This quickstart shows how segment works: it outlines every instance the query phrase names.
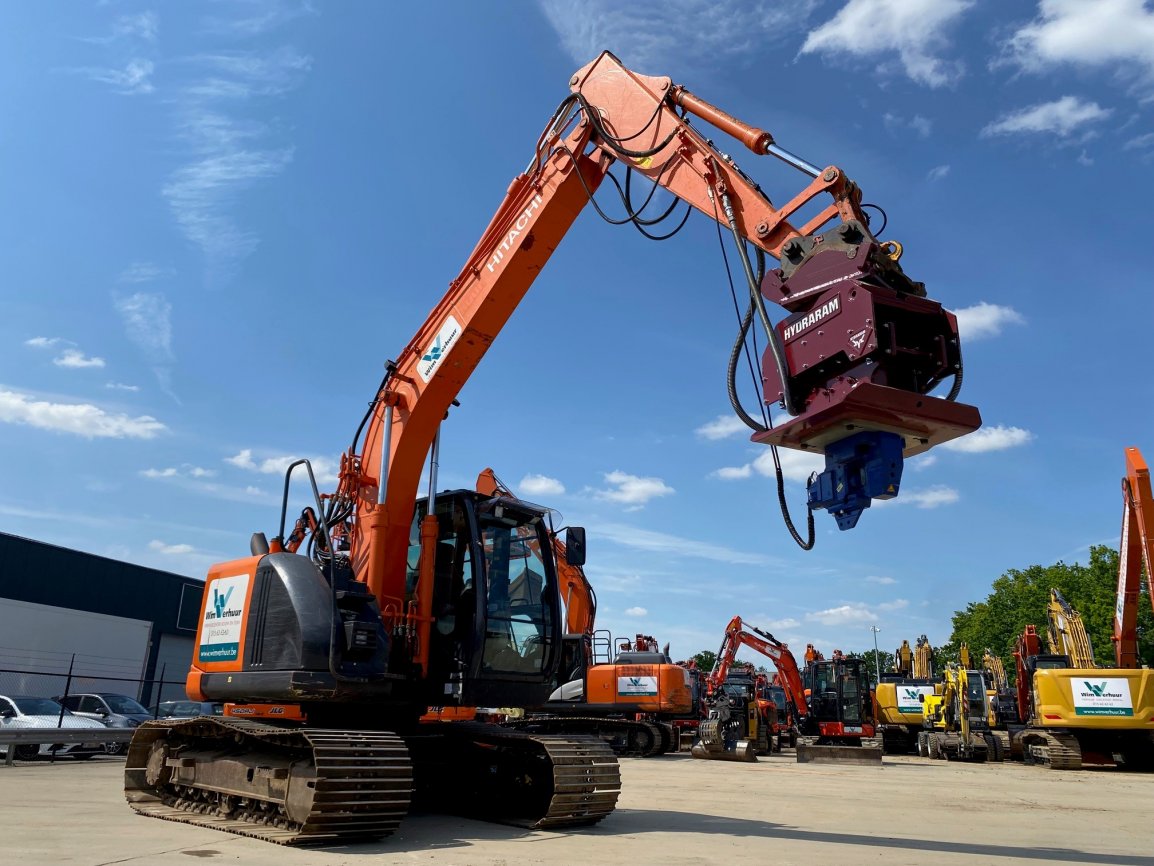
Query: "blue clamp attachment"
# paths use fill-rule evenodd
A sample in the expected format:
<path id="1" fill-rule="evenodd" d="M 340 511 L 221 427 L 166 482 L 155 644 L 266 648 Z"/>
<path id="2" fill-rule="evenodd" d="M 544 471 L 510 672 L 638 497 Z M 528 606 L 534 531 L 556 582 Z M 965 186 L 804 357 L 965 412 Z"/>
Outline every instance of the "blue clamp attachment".
<path id="1" fill-rule="evenodd" d="M 807 486 L 809 507 L 813 509 L 827 509 L 833 514 L 841 530 L 848 530 L 855 526 L 862 512 L 871 505 L 872 499 L 891 499 L 898 495 L 904 462 L 903 456 L 904 438 L 896 433 L 869 431 L 855 434 L 828 446 L 825 451 L 826 467 L 823 472 L 814 476 Z"/>

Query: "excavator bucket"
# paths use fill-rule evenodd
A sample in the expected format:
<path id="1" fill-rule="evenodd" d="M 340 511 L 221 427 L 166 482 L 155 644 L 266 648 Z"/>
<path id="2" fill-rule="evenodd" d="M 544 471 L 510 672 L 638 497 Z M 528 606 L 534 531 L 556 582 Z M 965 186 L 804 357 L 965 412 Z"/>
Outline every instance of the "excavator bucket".
<path id="1" fill-rule="evenodd" d="M 699 740 L 691 749 L 691 755 L 695 758 L 711 760 L 720 760 L 744 762 L 757 762 L 754 744 L 748 740 L 739 740 L 732 749 L 720 748 L 712 748 Z"/>
<path id="2" fill-rule="evenodd" d="M 812 745 L 799 742 L 796 749 L 797 763 L 832 763 L 882 766 L 883 747 L 877 746 Z"/>

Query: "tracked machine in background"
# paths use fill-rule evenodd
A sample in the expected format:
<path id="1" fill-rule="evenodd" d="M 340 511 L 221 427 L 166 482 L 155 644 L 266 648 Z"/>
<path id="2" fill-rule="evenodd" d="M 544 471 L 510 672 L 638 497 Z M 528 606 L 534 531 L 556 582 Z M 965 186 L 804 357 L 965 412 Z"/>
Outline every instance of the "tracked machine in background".
<path id="1" fill-rule="evenodd" d="M 727 626 L 713 669 L 706 678 L 708 692 L 705 699 L 706 717 L 698 727 L 698 740 L 691 749 L 694 758 L 721 760 L 755 761 L 757 755 L 767 755 L 776 749 L 772 739 L 780 733 L 777 705 L 766 694 L 763 698 L 755 671 L 733 671 L 737 652 L 744 646 L 759 652 L 774 663 L 786 699 L 799 709 L 805 707 L 805 692 L 797 662 L 787 645 L 768 632 L 743 622 L 741 616 L 735 616 Z"/>
<path id="2" fill-rule="evenodd" d="M 926 694 L 922 697 L 924 730 L 917 737 L 917 753 L 924 757 L 977 762 L 1000 761 L 1004 758 L 1002 743 L 989 729 L 989 703 L 984 675 L 979 671 L 950 663 L 946 668 L 941 694 Z"/>
<path id="3" fill-rule="evenodd" d="M 886 754 L 906 754 L 916 750 L 919 735 L 923 730 L 923 700 L 928 696 L 942 694 L 942 677 L 934 678 L 932 649 L 927 637 L 923 635 L 916 640 L 916 651 L 905 640 L 895 653 L 895 670 L 891 673 L 883 673 L 874 691 L 874 705 L 878 731 Z"/>
<path id="4" fill-rule="evenodd" d="M 807 487 L 807 534 L 788 526 L 799 545 L 814 544 L 813 509 L 828 509 L 842 529 L 850 529 L 873 500 L 898 495 L 904 459 L 979 428 L 979 411 L 957 401 L 963 370 L 956 319 L 901 270 L 901 245 L 874 237 L 858 186 L 837 167 L 818 167 L 781 148 L 768 132 L 746 125 L 665 78 L 635 75 L 607 51 L 578 71 L 481 239 L 428 318 L 386 372 L 341 461 L 337 491 L 321 496 L 306 460 L 287 472 L 280 530 L 270 543 L 258 532 L 247 556 L 211 567 L 187 687 L 190 698 L 227 703 L 225 718 L 150 722 L 139 727 L 128 750 L 126 797 L 140 813 L 290 843 L 374 838 L 393 832 L 414 797 L 467 815 L 537 827 L 579 826 L 598 821 L 613 810 L 621 781 L 610 747 L 596 738 L 530 734 L 473 722 L 417 723 L 429 707 L 538 706 L 547 700 L 560 669 L 563 623 L 547 513 L 518 501 L 468 490 L 437 491 L 438 432 L 459 393 L 576 219 L 608 176 L 614 180 L 631 223 L 648 235 L 680 206 L 717 221 L 731 236 L 748 295 L 729 369 L 731 401 L 757 443 L 825 454 L 826 466 Z M 691 116 L 805 175 L 806 184 L 780 207 L 691 122 Z M 735 373 L 755 320 L 767 338 L 759 412 L 747 413 L 736 396 Z M 309 508 L 289 537 L 284 530 L 293 470 L 302 467 L 310 479 Z M 672 194 L 672 208 L 651 220 L 640 215 L 648 201 L 632 201 L 630 181 L 647 180 Z M 771 428 L 765 406 L 783 406 L 788 421 Z M 428 497 L 417 497 L 426 457 L 430 468 Z M 766 300 L 787 311 L 776 325 L 769 319 Z M 790 222 L 819 199 L 804 225 Z M 944 398 L 929 392 L 952 382 Z"/>
<path id="5" fill-rule="evenodd" d="M 881 764 L 883 751 L 874 718 L 868 666 L 863 659 L 846 657 L 840 650 L 834 650 L 830 659 L 826 659 L 811 643 L 807 648 L 803 679 L 807 700 L 797 748 L 797 761 L 802 762 L 818 761 Z"/>
<path id="6" fill-rule="evenodd" d="M 1018 711 L 1016 693 L 1009 683 L 1002 660 L 987 647 L 983 652 L 982 669 L 985 675 L 990 706 L 990 727 L 993 734 L 1001 742 L 1003 755 L 1021 758 L 1021 739 L 1017 736 L 1022 726 Z"/>

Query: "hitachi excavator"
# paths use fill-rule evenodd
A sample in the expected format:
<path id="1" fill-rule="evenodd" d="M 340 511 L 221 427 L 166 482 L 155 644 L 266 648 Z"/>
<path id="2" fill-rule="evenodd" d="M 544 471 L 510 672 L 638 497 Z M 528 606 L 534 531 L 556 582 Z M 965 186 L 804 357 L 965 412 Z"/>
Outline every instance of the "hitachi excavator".
<path id="1" fill-rule="evenodd" d="M 753 649 L 773 661 L 788 697 L 801 713 L 805 711 L 806 697 L 801 675 L 796 660 L 786 644 L 779 641 L 770 633 L 743 622 L 741 616 L 735 616 L 727 626 L 713 669 L 707 677 L 708 693 L 705 699 L 707 717 L 698 727 L 698 738 L 691 751 L 694 758 L 746 761 L 756 761 L 757 754 L 768 755 L 775 749 L 771 737 L 778 722 L 776 704 L 759 696 L 757 679 L 753 672 L 731 675 L 738 650 L 743 646 Z"/>
<path id="2" fill-rule="evenodd" d="M 842 529 L 850 529 L 873 500 L 898 495 L 904 459 L 979 428 L 978 409 L 956 401 L 963 373 L 956 319 L 901 270 L 901 244 L 874 237 L 858 186 L 837 166 L 818 167 L 780 147 L 769 133 L 739 121 L 668 79 L 635 74 L 606 51 L 576 73 L 493 218 L 440 302 L 392 362 L 341 458 L 337 490 L 321 496 L 307 460 L 287 468 L 280 529 L 272 539 L 254 533 L 249 555 L 210 567 L 186 689 L 191 698 L 225 703 L 224 717 L 148 722 L 137 729 L 127 754 L 125 796 L 139 813 L 286 843 L 335 842 L 379 837 L 395 831 L 415 796 L 438 809 L 541 829 L 593 824 L 613 811 L 621 785 L 617 762 L 606 743 L 586 736 L 536 735 L 473 722 L 417 723 L 428 707 L 538 706 L 554 688 L 561 662 L 562 607 L 546 512 L 518 501 L 468 490 L 438 491 L 439 433 L 450 407 L 575 220 L 608 176 L 620 194 L 627 215 L 621 220 L 655 238 L 659 221 L 696 210 L 728 232 L 744 278 L 747 305 L 729 361 L 730 398 L 757 443 L 825 454 L 825 469 L 807 485 L 807 534 L 787 525 L 800 545 L 812 547 L 814 509 L 828 509 Z M 770 155 L 805 177 L 805 185 L 780 207 L 709 136 L 730 135 L 757 156 Z M 737 398 L 734 376 L 755 320 L 765 332 L 760 412 L 748 413 Z M 650 219 L 632 195 L 641 180 L 672 193 L 671 210 Z M 291 481 L 304 475 L 310 508 L 290 537 L 284 536 Z M 771 428 L 765 406 L 781 406 L 788 420 Z M 766 300 L 786 309 L 781 322 L 770 321 Z M 428 497 L 417 497 L 427 457 Z M 802 224 L 791 222 L 805 207 L 812 216 Z"/>
<path id="3" fill-rule="evenodd" d="M 915 651 L 905 640 L 895 653 L 895 670 L 891 673 L 883 673 L 874 691 L 875 714 L 885 754 L 902 754 L 914 751 L 923 728 L 923 701 L 926 696 L 942 694 L 942 676 L 934 677 L 932 648 L 926 635 L 917 638 Z"/>

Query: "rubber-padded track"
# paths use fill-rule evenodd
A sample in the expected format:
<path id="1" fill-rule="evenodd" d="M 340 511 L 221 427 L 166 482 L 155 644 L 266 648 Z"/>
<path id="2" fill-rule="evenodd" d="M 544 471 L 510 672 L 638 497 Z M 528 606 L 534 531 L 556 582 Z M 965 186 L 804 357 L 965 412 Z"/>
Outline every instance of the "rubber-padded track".
<path id="1" fill-rule="evenodd" d="M 406 746 L 398 736 L 387 732 L 304 729 L 294 730 L 243 720 L 201 718 L 171 722 L 149 722 L 138 728 L 129 748 L 125 774 L 125 795 L 133 809 L 144 815 L 221 830 L 286 845 L 312 844 L 373 839 L 392 834 L 408 811 L 412 792 L 412 771 Z M 205 791 L 198 796 L 169 785 L 152 786 L 146 777 L 148 758 L 154 743 L 163 740 L 174 755 L 182 746 L 215 748 L 230 743 L 250 749 L 295 754 L 299 760 L 309 760 L 317 774 L 310 811 L 304 822 L 289 821 L 283 809 L 270 804 L 246 807 L 224 801 L 218 793 Z"/>

